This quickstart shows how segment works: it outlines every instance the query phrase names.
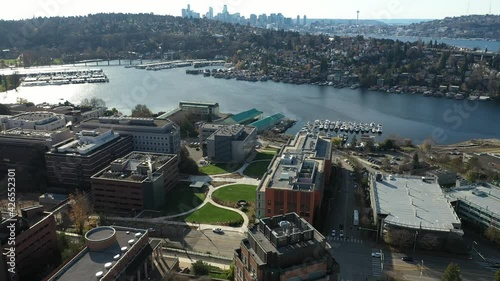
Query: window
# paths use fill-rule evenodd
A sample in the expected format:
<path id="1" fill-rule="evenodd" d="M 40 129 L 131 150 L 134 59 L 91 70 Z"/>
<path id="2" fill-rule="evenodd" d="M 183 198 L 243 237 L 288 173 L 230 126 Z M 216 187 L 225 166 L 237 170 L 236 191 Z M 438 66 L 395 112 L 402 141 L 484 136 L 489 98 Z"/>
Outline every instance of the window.
<path id="1" fill-rule="evenodd" d="M 268 205 L 271 205 L 271 200 L 268 200 Z"/>
<path id="2" fill-rule="evenodd" d="M 269 208 L 267 210 L 269 215 L 271 213 L 271 209 Z"/>

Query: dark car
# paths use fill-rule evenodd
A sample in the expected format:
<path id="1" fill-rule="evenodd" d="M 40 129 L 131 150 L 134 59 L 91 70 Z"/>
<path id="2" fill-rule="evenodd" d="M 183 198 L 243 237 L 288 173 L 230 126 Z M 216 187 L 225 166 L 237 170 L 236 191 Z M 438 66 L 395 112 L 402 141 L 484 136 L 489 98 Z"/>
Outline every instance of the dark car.
<path id="1" fill-rule="evenodd" d="M 412 262 L 414 260 L 413 257 L 407 256 L 403 257 L 402 256 L 401 260 L 407 262 Z"/>

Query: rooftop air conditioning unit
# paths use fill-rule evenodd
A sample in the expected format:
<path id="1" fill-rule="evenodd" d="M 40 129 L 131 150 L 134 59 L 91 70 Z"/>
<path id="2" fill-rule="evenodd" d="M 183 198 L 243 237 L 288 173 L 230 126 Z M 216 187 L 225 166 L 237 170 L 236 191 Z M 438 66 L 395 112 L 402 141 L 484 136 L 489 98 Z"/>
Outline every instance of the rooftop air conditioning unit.
<path id="1" fill-rule="evenodd" d="M 129 241 L 128 239 L 128 244 L 131 245 L 132 245 L 136 242 L 135 241 L 134 239 L 130 239 Z"/>
<path id="2" fill-rule="evenodd" d="M 120 254 L 118 254 L 114 256 L 113 259 L 114 260 L 116 261 L 117 260 L 120 258 Z"/>
<path id="3" fill-rule="evenodd" d="M 122 247 L 121 250 L 121 252 L 126 252 L 128 249 L 128 247 Z"/>
<path id="4" fill-rule="evenodd" d="M 109 262 L 105 264 L 104 267 L 107 271 L 112 267 L 112 262 Z"/>
<path id="5" fill-rule="evenodd" d="M 95 274 L 96 280 L 99 280 L 103 277 L 104 273 L 103 271 L 100 271 Z"/>

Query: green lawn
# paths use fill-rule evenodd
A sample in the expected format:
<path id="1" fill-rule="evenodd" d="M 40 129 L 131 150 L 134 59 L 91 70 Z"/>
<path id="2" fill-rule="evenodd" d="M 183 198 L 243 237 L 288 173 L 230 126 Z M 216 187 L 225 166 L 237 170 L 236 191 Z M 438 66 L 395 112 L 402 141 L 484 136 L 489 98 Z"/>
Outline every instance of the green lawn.
<path id="1" fill-rule="evenodd" d="M 256 198 L 256 190 L 257 186 L 253 185 L 239 184 L 233 184 L 235 185 L 230 185 L 217 189 L 212 195 L 213 198 L 223 201 L 230 205 L 234 205 L 240 200 L 245 200 L 248 202 L 255 202 Z"/>
<path id="2" fill-rule="evenodd" d="M 230 173 L 234 172 L 239 169 L 242 165 L 243 164 L 237 163 L 216 163 L 201 167 L 200 166 L 199 170 L 201 174 L 212 175 L 228 173 Z"/>
<path id="3" fill-rule="evenodd" d="M 244 171 L 243 173 L 247 176 L 255 178 L 263 178 L 261 177 L 265 174 L 270 163 L 270 161 L 258 161 L 260 162 L 255 162 L 250 164 Z"/>
<path id="4" fill-rule="evenodd" d="M 208 203 L 200 209 L 190 214 L 183 218 L 185 222 L 192 222 L 204 224 L 214 224 L 223 225 L 240 226 L 243 222 L 243 218 L 236 212 L 220 208 L 215 206 L 210 203 Z"/>
<path id="5" fill-rule="evenodd" d="M 190 182 L 178 182 L 175 188 L 168 192 L 167 191 L 167 196 L 166 205 L 162 211 L 162 215 L 171 215 L 181 213 L 192 209 L 202 204 L 206 197 L 205 193 L 197 189 L 189 187 Z"/>
<path id="6" fill-rule="evenodd" d="M 276 151 L 274 150 L 264 150 L 260 152 L 257 152 L 257 154 L 254 159 L 254 161 L 257 160 L 271 160 L 274 156 L 276 153 Z"/>

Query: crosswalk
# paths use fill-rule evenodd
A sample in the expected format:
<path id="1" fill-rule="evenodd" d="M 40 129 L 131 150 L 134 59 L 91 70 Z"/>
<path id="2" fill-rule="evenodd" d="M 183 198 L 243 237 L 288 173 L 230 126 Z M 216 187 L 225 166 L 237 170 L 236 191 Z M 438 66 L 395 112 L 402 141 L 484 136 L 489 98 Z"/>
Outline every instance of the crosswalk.
<path id="1" fill-rule="evenodd" d="M 382 258 L 380 257 L 372 257 L 372 268 L 373 276 L 377 277 L 381 277 L 382 275 Z M 380 252 L 380 249 L 373 248 L 372 251 L 373 252 Z"/>
<path id="2" fill-rule="evenodd" d="M 329 236 L 328 240 L 336 242 L 345 242 L 354 243 L 363 244 L 363 241 L 360 239 L 349 238 L 349 239 L 337 237 L 338 236 L 333 237 Z"/>
<path id="3" fill-rule="evenodd" d="M 500 260 L 500 258 L 487 258 L 489 259 L 478 261 L 475 262 L 480 265 L 490 271 L 495 272 L 499 270 Z"/>

